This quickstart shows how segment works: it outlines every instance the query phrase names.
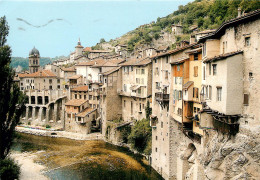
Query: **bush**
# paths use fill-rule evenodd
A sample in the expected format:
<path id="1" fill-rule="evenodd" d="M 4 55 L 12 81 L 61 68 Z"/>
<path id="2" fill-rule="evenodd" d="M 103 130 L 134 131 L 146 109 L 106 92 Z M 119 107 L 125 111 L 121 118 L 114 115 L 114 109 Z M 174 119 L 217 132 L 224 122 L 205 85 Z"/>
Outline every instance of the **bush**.
<path id="1" fill-rule="evenodd" d="M 0 160 L 0 179 L 3 180 L 10 180 L 19 179 L 20 172 L 20 168 L 19 165 L 16 164 L 13 159 L 7 158 L 8 159 Z"/>
<path id="2" fill-rule="evenodd" d="M 141 153 L 149 154 L 152 152 L 150 151 L 149 150 L 151 145 L 150 140 L 151 142 L 152 132 L 152 128 L 151 130 L 149 119 L 143 119 L 141 120 L 136 122 L 134 126 L 133 126 L 130 134 L 128 137 L 128 141 L 131 145 L 133 149 L 135 149 Z"/>
<path id="3" fill-rule="evenodd" d="M 51 126 L 47 124 L 46 127 L 47 128 L 51 128 Z"/>

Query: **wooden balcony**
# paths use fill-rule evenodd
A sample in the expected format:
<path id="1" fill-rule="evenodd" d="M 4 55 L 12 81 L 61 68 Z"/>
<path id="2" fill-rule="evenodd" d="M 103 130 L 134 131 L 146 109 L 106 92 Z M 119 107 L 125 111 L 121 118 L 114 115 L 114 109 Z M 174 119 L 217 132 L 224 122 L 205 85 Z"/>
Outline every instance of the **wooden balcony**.
<path id="1" fill-rule="evenodd" d="M 157 92 L 156 94 L 155 92 L 155 97 L 156 101 L 163 102 L 169 102 L 169 94 L 166 94 L 161 92 Z"/>

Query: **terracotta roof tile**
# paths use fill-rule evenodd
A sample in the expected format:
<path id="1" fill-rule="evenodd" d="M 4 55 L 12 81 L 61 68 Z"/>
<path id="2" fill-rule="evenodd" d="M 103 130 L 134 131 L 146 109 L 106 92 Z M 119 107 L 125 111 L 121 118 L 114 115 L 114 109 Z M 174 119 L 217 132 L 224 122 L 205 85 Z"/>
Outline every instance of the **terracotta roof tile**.
<path id="1" fill-rule="evenodd" d="M 19 78 L 25 78 L 23 77 L 32 78 L 36 78 L 51 77 L 57 77 L 54 73 L 48 70 L 41 70 L 39 71 L 34 73 L 28 74 L 18 74 Z"/>
<path id="2" fill-rule="evenodd" d="M 203 63 L 211 62 L 224 59 L 225 58 L 233 56 L 240 53 L 243 53 L 243 51 L 239 50 L 241 51 L 236 51 L 223 54 L 219 55 L 220 56 L 215 56 L 215 57 L 203 60 Z"/>
<path id="3" fill-rule="evenodd" d="M 110 70 L 103 73 L 101 73 L 105 76 L 112 74 L 114 72 L 115 72 L 121 68 L 119 67 L 115 67 L 117 68 L 114 68 Z"/>
<path id="4" fill-rule="evenodd" d="M 83 76 L 81 75 L 74 75 L 67 78 L 70 79 L 78 79 Z"/>
<path id="5" fill-rule="evenodd" d="M 88 86 L 81 86 L 71 89 L 71 91 L 88 91 Z"/>
<path id="6" fill-rule="evenodd" d="M 89 108 L 89 107 L 85 109 L 76 115 L 78 117 L 84 117 L 89 114 L 97 110 L 98 109 Z"/>
<path id="7" fill-rule="evenodd" d="M 65 103 L 66 106 L 79 106 L 87 102 L 87 100 L 81 99 L 73 99 Z"/>
<path id="8" fill-rule="evenodd" d="M 76 70 L 74 66 L 73 67 L 69 67 L 69 68 L 62 67 L 61 70 L 67 72 L 76 72 Z"/>

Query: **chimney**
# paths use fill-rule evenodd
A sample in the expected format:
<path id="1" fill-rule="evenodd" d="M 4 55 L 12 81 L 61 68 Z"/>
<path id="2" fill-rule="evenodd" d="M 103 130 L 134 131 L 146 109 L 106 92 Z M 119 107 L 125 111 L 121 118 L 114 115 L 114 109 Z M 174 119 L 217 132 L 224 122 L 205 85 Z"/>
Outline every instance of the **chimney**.
<path id="1" fill-rule="evenodd" d="M 238 11 L 238 16 L 236 17 L 241 17 L 241 8 L 239 6 Z"/>

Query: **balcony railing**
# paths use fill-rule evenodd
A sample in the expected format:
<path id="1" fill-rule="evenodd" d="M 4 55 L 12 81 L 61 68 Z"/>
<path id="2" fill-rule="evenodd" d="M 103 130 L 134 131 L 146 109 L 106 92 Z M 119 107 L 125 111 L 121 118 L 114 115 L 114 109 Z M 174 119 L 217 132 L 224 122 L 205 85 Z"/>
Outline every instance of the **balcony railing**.
<path id="1" fill-rule="evenodd" d="M 169 94 L 166 94 L 161 92 L 157 92 L 156 94 L 155 92 L 155 99 L 158 101 L 164 102 L 168 102 L 169 100 Z"/>

